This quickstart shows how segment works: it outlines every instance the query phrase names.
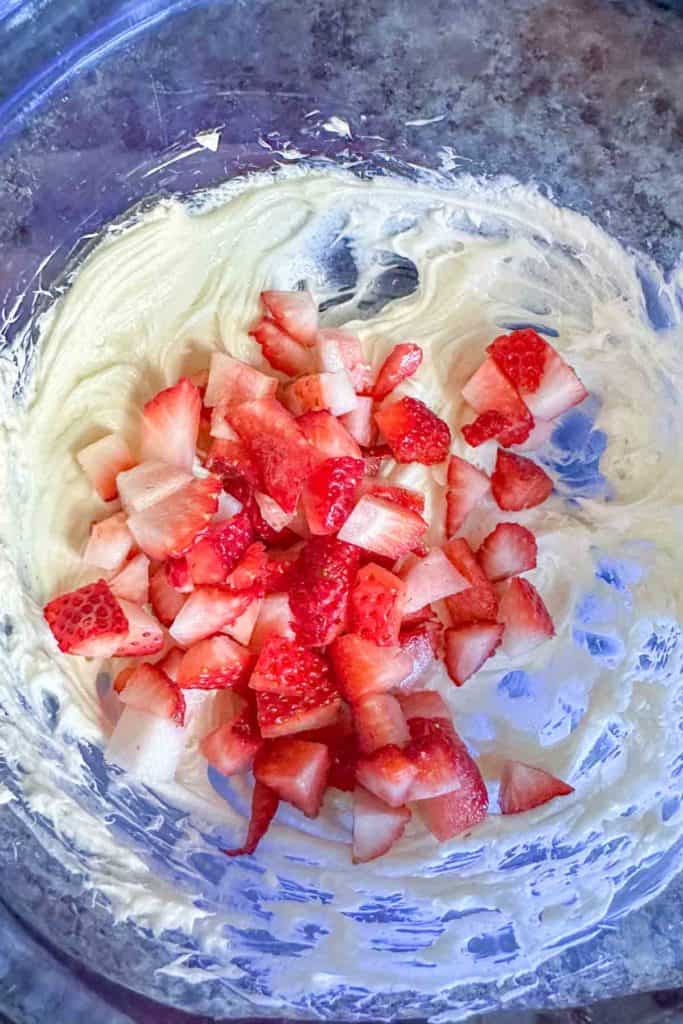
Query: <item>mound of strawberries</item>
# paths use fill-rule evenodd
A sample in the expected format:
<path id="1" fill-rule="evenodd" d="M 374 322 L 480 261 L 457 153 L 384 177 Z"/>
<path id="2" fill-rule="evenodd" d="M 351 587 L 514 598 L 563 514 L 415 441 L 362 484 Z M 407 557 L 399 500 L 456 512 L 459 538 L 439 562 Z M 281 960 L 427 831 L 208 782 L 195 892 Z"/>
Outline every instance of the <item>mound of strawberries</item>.
<path id="1" fill-rule="evenodd" d="M 274 375 L 222 353 L 213 354 L 209 371 L 161 391 L 143 407 L 135 453 L 121 436 L 109 434 L 76 456 L 101 500 L 116 503 L 108 516 L 92 525 L 83 558 L 103 578 L 50 601 L 44 615 L 62 651 L 90 657 L 131 659 L 113 685 L 123 705 L 184 727 L 188 693 L 229 689 L 239 698 L 229 717 L 202 739 L 200 752 L 225 776 L 254 771 L 251 826 L 240 853 L 253 853 L 282 800 L 314 818 L 329 786 L 353 793 L 353 859 L 362 863 L 384 854 L 401 835 L 414 807 L 431 833 L 441 842 L 468 831 L 487 816 L 488 796 L 480 771 L 454 728 L 447 705 L 436 691 L 424 688 L 424 676 L 439 658 L 457 687 L 473 676 L 498 648 L 518 658 L 555 633 L 541 596 L 520 574 L 536 566 L 536 540 L 524 525 L 501 521 L 475 552 L 458 532 L 483 503 L 519 512 L 546 500 L 553 483 L 539 464 L 506 447 L 533 448 L 548 438 L 554 419 L 587 394 L 561 356 L 531 329 L 497 338 L 462 393 L 475 416 L 461 431 L 471 447 L 494 439 L 500 446 L 492 477 L 451 451 L 450 427 L 417 398 L 395 396 L 395 388 L 419 370 L 423 353 L 416 344 L 397 344 L 376 373 L 365 361 L 360 341 L 347 331 L 319 329 L 317 305 L 306 292 L 263 292 L 264 316 L 251 332 Z M 427 548 L 424 495 L 388 482 L 380 470 L 409 462 L 448 465 L 443 504 L 446 543 Z M 572 789 L 539 768 L 510 761 L 503 768 L 500 796 L 502 813 L 518 813 Z"/>

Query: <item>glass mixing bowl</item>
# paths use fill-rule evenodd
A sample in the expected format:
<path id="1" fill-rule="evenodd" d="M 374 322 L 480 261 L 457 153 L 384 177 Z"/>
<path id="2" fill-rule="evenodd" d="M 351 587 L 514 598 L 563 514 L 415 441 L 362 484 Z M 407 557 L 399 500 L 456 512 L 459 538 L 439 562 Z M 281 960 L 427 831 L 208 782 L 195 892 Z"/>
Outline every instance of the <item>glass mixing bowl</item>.
<path id="1" fill-rule="evenodd" d="M 351 165 L 354 174 L 416 176 L 427 168 L 440 185 L 463 171 L 533 181 L 562 204 L 588 214 L 625 244 L 638 248 L 645 312 L 656 329 L 667 329 L 681 317 L 666 288 L 683 245 L 680 146 L 683 117 L 679 89 L 683 23 L 675 14 L 642 2 L 628 6 L 522 0 L 504 5 L 424 0 L 420 5 L 268 2 L 178 3 L 0 3 L 5 95 L 0 106 L 2 357 L 17 367 L 17 401 L 31 369 L 36 317 L 63 291 L 70 271 L 87 253 L 99 229 L 135 205 L 281 164 Z M 321 1016 L 336 1019 L 460 1018 L 470 1012 L 523 1003 L 560 1003 L 608 993 L 599 964 L 625 953 L 598 945 L 619 919 L 655 895 L 676 872 L 681 850 L 678 827 L 681 763 L 673 764 L 653 798 L 652 815 L 672 823 L 670 850 L 646 860 L 619 835 L 576 844 L 560 827 L 551 842 L 521 843 L 505 851 L 497 869 L 512 888 L 524 880 L 542 912 L 559 915 L 554 941 L 541 948 L 497 907 L 471 899 L 465 907 L 431 899 L 429 882 L 359 873 L 353 904 L 339 905 L 331 873 L 296 853 L 267 869 L 258 858 L 229 862 L 220 851 L 235 840 L 207 820 L 105 766 L 101 749 L 59 729 L 61 708 L 48 696 L 24 704 L 35 756 L 58 783 L 71 816 L 105 823 L 129 857 L 109 866 L 104 851 L 79 843 L 24 791 L 22 764 L 0 756 L 2 899 L 37 939 L 67 957 L 73 979 L 81 969 L 153 1000 L 210 1017 Z M 580 924 L 547 903 L 544 882 L 553 873 L 584 894 L 597 874 L 613 881 L 613 898 Z M 678 637 L 648 637 L 641 666 L 654 681 L 670 672 Z M 598 771 L 619 753 L 620 736 L 605 731 L 577 773 Z M 145 895 L 151 879 L 176 914 L 159 935 Z M 411 289 L 411 268 L 393 262 L 380 283 L 386 299 Z M 433 871 L 477 878 L 477 844 Z M 141 912 L 134 920 L 117 912 L 116 888 L 133 885 Z M 93 1012 L 74 980 L 73 999 L 63 994 L 69 1024 Z M 373 983 L 358 983 L 348 951 L 371 967 Z M 602 574 L 605 585 L 624 595 L 626 583 L 614 566 Z M 1 671 L 12 643 L 12 621 L 3 620 Z M 229 913 L 220 941 L 209 939 L 213 915 Z M 0 755 L 11 730 L 25 726 L 6 717 L 0 723 Z M 327 949 L 327 968 L 307 975 L 307 961 Z M 437 948 L 446 934 L 453 959 L 445 966 Z M 353 271 L 340 266 L 340 287 L 353 288 Z M 616 989 L 635 984 L 633 969 L 614 982 Z M 48 975 L 32 986 L 38 1003 Z M 520 679 L 505 686 L 521 696 Z"/>

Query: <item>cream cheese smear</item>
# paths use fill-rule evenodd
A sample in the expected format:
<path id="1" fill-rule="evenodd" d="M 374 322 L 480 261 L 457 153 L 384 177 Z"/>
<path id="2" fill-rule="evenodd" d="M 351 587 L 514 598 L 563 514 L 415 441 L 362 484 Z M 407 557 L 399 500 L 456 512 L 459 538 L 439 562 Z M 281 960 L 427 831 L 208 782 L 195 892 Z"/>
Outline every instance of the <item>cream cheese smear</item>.
<path id="1" fill-rule="evenodd" d="M 682 324 L 654 330 L 644 296 L 642 263 L 580 214 L 559 208 L 528 186 L 461 178 L 444 187 L 389 176 L 364 181 L 349 173 L 291 168 L 228 183 L 189 201 L 165 201 L 105 231 L 41 322 L 32 376 L 19 397 L 10 363 L 1 367 L 3 501 L 0 506 L 0 588 L 4 626 L 0 651 L 0 752 L 7 763 L 11 802 L 51 852 L 109 902 L 113 915 L 166 936 L 169 973 L 191 982 L 224 979 L 256 1005 L 324 1013 L 325 998 L 345 984 L 366 993 L 405 988 L 415 995 L 522 970 L 550 955 L 549 947 L 601 920 L 638 864 L 654 863 L 682 837 L 683 709 L 681 619 L 683 587 Z M 74 459 L 75 452 L 109 430 L 136 437 L 138 409 L 161 388 L 207 364 L 211 352 L 222 349 L 261 367 L 261 352 L 249 336 L 263 288 L 292 288 L 302 283 L 314 293 L 324 326 L 346 326 L 361 338 L 366 356 L 376 367 L 396 342 L 414 341 L 424 349 L 424 365 L 400 390 L 423 400 L 453 428 L 453 451 L 491 471 L 496 446 L 467 447 L 458 429 L 467 416 L 459 390 L 482 360 L 486 344 L 512 327 L 529 325 L 546 334 L 583 381 L 591 396 L 562 419 L 548 443 L 534 455 L 553 477 L 557 489 L 542 507 L 512 515 L 539 538 L 538 567 L 529 577 L 548 604 L 558 635 L 521 662 L 499 653 L 462 689 L 452 686 L 440 662 L 425 683 L 441 691 L 486 777 L 493 814 L 467 837 L 441 845 L 416 825 L 385 858 L 354 868 L 349 856 L 350 802 L 343 793 L 328 793 L 320 817 L 312 822 L 283 805 L 254 859 L 227 860 L 220 849 L 242 843 L 251 798 L 247 779 L 220 780 L 195 749 L 216 712 L 206 700 L 190 722 L 188 746 L 174 784 L 152 788 L 103 764 L 101 751 L 113 727 L 115 700 L 105 693 L 110 664 L 61 655 L 42 617 L 42 605 L 55 594 L 98 577 L 80 563 L 88 522 L 105 514 Z M 573 784 L 576 794 L 523 815 L 503 817 L 495 812 L 500 765 L 507 756 L 537 764 Z M 393 466 L 391 479 L 424 492 L 431 522 L 445 467 Z M 281 951 L 259 952 L 261 984 L 252 983 L 253 929 L 265 931 Z M 656 300 L 676 310 L 676 281 L 667 284 L 652 271 Z M 493 504 L 467 539 L 477 544 L 496 522 Z M 199 967 L 168 931 L 182 932 L 205 958 Z M 444 540 L 437 524 L 427 542 Z M 406 996 L 406 1016 L 420 1008 Z"/>

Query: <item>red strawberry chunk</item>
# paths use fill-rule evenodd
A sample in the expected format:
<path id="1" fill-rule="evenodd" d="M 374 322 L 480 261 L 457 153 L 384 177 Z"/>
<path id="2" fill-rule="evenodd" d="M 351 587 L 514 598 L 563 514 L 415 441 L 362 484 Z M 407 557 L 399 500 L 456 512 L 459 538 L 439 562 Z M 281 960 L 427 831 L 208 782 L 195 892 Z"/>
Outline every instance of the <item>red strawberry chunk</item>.
<path id="1" fill-rule="evenodd" d="M 487 350 L 503 372 L 518 389 L 534 417 L 543 420 L 551 420 L 587 397 L 587 392 L 574 372 L 560 356 L 552 346 L 531 329 L 522 329 L 496 339 Z"/>
<path id="2" fill-rule="evenodd" d="M 427 621 L 403 626 L 400 633 L 399 642 L 402 651 L 411 658 L 411 669 L 400 685 L 401 692 L 408 690 L 421 679 L 434 662 L 439 652 L 443 627 L 440 622 Z"/>
<path id="3" fill-rule="evenodd" d="M 184 689 L 211 689 L 238 688 L 246 683 L 253 661 L 250 652 L 228 636 L 218 635 L 197 642 L 186 651 L 179 668 L 177 680 L 179 686 Z"/>
<path id="4" fill-rule="evenodd" d="M 370 477 L 366 477 L 362 486 L 363 493 L 369 494 L 387 501 L 393 502 L 411 510 L 420 515 L 424 514 L 425 499 L 423 494 L 403 487 L 388 484 Z"/>
<path id="5" fill-rule="evenodd" d="M 354 793 L 353 847 L 352 848 L 353 863 L 366 863 L 386 853 L 403 834 L 412 814 L 407 807 L 392 808 L 375 796 L 358 786 Z"/>
<path id="6" fill-rule="evenodd" d="M 471 422 L 464 425 L 461 431 L 464 438 L 470 446 L 476 447 L 492 439 L 498 439 L 503 443 L 503 437 L 506 444 L 521 443 L 527 439 L 531 428 L 528 418 L 516 424 L 507 417 L 495 410 L 489 410 L 480 414 Z"/>
<path id="7" fill-rule="evenodd" d="M 568 795 L 574 792 L 574 788 L 546 771 L 514 760 L 509 760 L 504 763 L 501 779 L 499 799 L 502 814 L 514 814 L 523 812 L 542 805 L 556 797 Z"/>
<path id="8" fill-rule="evenodd" d="M 251 638 L 251 646 L 253 650 L 260 651 L 268 638 L 273 635 L 281 636 L 287 639 L 296 639 L 292 624 L 292 615 L 288 595 L 284 593 L 269 594 L 263 599 Z"/>
<path id="9" fill-rule="evenodd" d="M 79 654 L 91 657 L 110 657 L 128 633 L 128 623 L 119 601 L 114 596 L 105 580 L 99 580 L 74 591 L 57 596 L 45 606 L 44 616 L 61 650 L 66 653 Z"/>
<path id="10" fill-rule="evenodd" d="M 265 586 L 265 578 L 269 570 L 269 557 L 265 545 L 256 541 L 248 546 L 237 564 L 227 578 L 227 584 L 232 589 L 238 590 L 247 589 L 258 583 Z"/>
<path id="11" fill-rule="evenodd" d="M 250 365 L 225 353 L 214 352 L 211 357 L 210 369 L 203 403 L 210 408 L 221 405 L 226 409 L 230 406 L 254 399 L 275 395 L 278 381 Z"/>
<path id="12" fill-rule="evenodd" d="M 448 455 L 451 439 L 451 434 L 448 425 L 431 411 L 422 401 L 409 397 L 404 397 L 399 401 L 386 405 L 375 414 L 375 419 L 395 458 L 399 463 L 418 462 L 429 465 L 444 461 Z"/>
<path id="13" fill-rule="evenodd" d="M 119 693 L 120 700 L 126 705 L 159 717 L 171 719 L 181 726 L 185 723 L 185 701 L 181 690 L 157 667 L 147 663 L 142 663 L 135 666 L 132 672 L 125 680 L 125 684 Z"/>
<path id="14" fill-rule="evenodd" d="M 271 636 L 266 641 L 260 653 L 249 682 L 249 687 L 254 690 L 279 694 L 298 695 L 322 688 L 328 688 L 331 684 L 329 667 L 323 657 L 313 651 L 283 637 Z"/>
<path id="15" fill-rule="evenodd" d="M 214 768 L 226 776 L 242 773 L 251 767 L 255 755 L 263 744 L 250 709 L 246 709 L 203 737 L 198 750 Z"/>
<path id="16" fill-rule="evenodd" d="M 445 662 L 450 677 L 457 686 L 461 685 L 479 670 L 484 663 L 495 651 L 501 642 L 504 626 L 498 623 L 476 622 L 445 631 Z"/>
<path id="17" fill-rule="evenodd" d="M 299 809 L 307 816 L 313 818 L 317 816 L 321 806 L 330 766 L 330 756 L 326 745 L 299 739 L 285 738 L 266 743 L 255 759 L 254 772 L 256 779 L 266 785 L 282 799 Z"/>
<path id="18" fill-rule="evenodd" d="M 458 456 L 452 455 L 449 461 L 447 479 L 446 502 L 446 532 L 449 537 L 456 533 L 460 528 L 468 515 L 479 503 L 490 490 L 490 480 L 484 472 Z"/>
<path id="19" fill-rule="evenodd" d="M 395 559 L 408 552 L 417 545 L 427 529 L 427 523 L 420 515 L 395 503 L 372 495 L 363 495 L 358 502 L 339 532 L 339 539 L 376 554 Z"/>
<path id="20" fill-rule="evenodd" d="M 118 495 L 117 478 L 118 474 L 131 468 L 134 464 L 134 460 L 124 439 L 118 434 L 109 434 L 81 450 L 76 457 L 93 488 L 102 500 L 107 501 L 113 500 Z"/>
<path id="21" fill-rule="evenodd" d="M 259 487 L 261 482 L 259 469 L 250 452 L 247 444 L 241 441 L 214 439 L 207 454 L 206 468 L 221 479 L 225 489 L 231 492 L 230 485 L 243 480 L 253 487 Z"/>
<path id="22" fill-rule="evenodd" d="M 135 604 L 124 599 L 119 599 L 119 603 L 128 622 L 128 632 L 117 647 L 114 653 L 115 657 L 138 657 L 158 653 L 164 645 L 164 632 L 157 620 Z"/>
<path id="23" fill-rule="evenodd" d="M 513 577 L 498 585 L 499 605 L 499 618 L 505 627 L 502 648 L 505 653 L 513 657 L 526 654 L 548 638 L 556 635 L 552 619 L 540 595 L 528 581 L 517 577 Z"/>
<path id="24" fill-rule="evenodd" d="M 552 480 L 544 470 L 530 459 L 499 449 L 495 468 L 491 480 L 492 493 L 500 508 L 507 511 L 516 511 L 537 506 L 547 499 L 553 488 Z"/>
<path id="25" fill-rule="evenodd" d="M 358 549 L 332 537 L 314 537 L 304 545 L 299 555 L 289 589 L 289 599 L 294 629 L 300 642 L 306 646 L 323 646 L 331 642 L 344 628 L 349 593 L 357 572 L 359 557 Z"/>
<path id="26" fill-rule="evenodd" d="M 525 400 L 534 417 L 540 420 L 552 420 L 587 397 L 588 392 L 575 373 L 551 346 L 546 345 L 546 359 L 540 384 L 536 392 L 525 395 Z"/>
<path id="27" fill-rule="evenodd" d="M 269 290 L 261 292 L 261 299 L 269 315 L 284 331 L 301 344 L 309 347 L 314 345 L 318 328 L 318 310 L 312 295 L 307 291 L 286 291 Z"/>
<path id="28" fill-rule="evenodd" d="M 408 722 L 412 738 L 404 752 L 414 764 L 417 770 L 408 795 L 408 800 L 421 800 L 442 795 L 457 788 L 461 771 L 462 750 L 464 746 L 452 727 L 441 718 L 435 720 L 414 717 Z"/>
<path id="29" fill-rule="evenodd" d="M 300 693 L 278 693 L 258 691 L 256 697 L 258 722 L 261 733 L 267 739 L 325 727 L 333 723 L 338 717 L 341 705 L 341 698 L 330 678 L 324 677 L 313 686 Z"/>
<path id="30" fill-rule="evenodd" d="M 309 476 L 304 487 L 302 499 L 307 522 L 312 534 L 321 535 L 336 533 L 347 519 L 355 504 L 357 490 L 364 473 L 363 459 L 333 458 L 320 463 Z"/>
<path id="31" fill-rule="evenodd" d="M 405 584 L 400 578 L 377 564 L 371 562 L 359 569 L 349 600 L 349 626 L 351 631 L 381 646 L 396 646 L 398 640 L 405 600 Z"/>
<path id="32" fill-rule="evenodd" d="M 408 693 L 400 693 L 398 697 L 406 722 L 414 718 L 442 719 L 451 724 L 451 713 L 448 706 L 440 694 L 434 690 L 418 690 Z"/>
<path id="33" fill-rule="evenodd" d="M 358 444 L 342 423 L 328 411 L 306 412 L 296 420 L 300 429 L 313 448 L 312 455 L 313 460 L 320 460 L 346 457 L 354 459 L 361 459 L 362 455 Z"/>
<path id="34" fill-rule="evenodd" d="M 318 332 L 317 343 L 321 359 L 325 358 L 322 354 L 332 349 L 341 356 L 342 361 L 350 376 L 356 393 L 367 395 L 372 386 L 373 374 L 372 369 L 364 360 L 364 355 L 361 342 L 356 336 L 344 330 L 336 329 L 323 329 Z M 331 369 L 328 356 L 328 365 L 324 365 L 322 369 Z"/>
<path id="35" fill-rule="evenodd" d="M 232 623 L 227 624 L 220 629 L 222 633 L 231 637 L 241 645 L 246 647 L 250 645 L 263 602 L 259 586 L 253 590 L 253 598 L 251 602 L 237 619 Z M 246 593 L 243 589 L 240 593 Z"/>
<path id="36" fill-rule="evenodd" d="M 171 586 L 168 580 L 165 567 L 163 565 L 151 575 L 150 582 L 150 602 L 155 615 L 164 626 L 170 626 L 182 608 L 185 603 L 186 597 Z"/>
<path id="37" fill-rule="evenodd" d="M 267 564 L 263 580 L 263 584 L 266 594 L 286 593 L 294 577 L 294 570 L 301 548 L 298 544 L 293 548 L 281 550 L 270 550 L 267 554 Z"/>
<path id="38" fill-rule="evenodd" d="M 182 606 L 170 629 L 171 636 L 181 646 L 187 648 L 198 642 L 235 623 L 255 598 L 253 591 L 231 591 L 226 588 L 203 586 L 195 589 Z"/>
<path id="39" fill-rule="evenodd" d="M 519 391 L 521 395 L 537 391 L 541 381 L 546 357 L 546 343 L 533 329 L 521 329 L 497 338 L 488 346 L 487 350 L 499 368 Z"/>
<path id="40" fill-rule="evenodd" d="M 371 754 L 359 758 L 356 765 L 356 778 L 360 785 L 391 807 L 399 807 L 407 802 L 418 771 L 417 767 L 413 760 L 397 746 L 390 745 L 380 748 Z"/>
<path id="41" fill-rule="evenodd" d="M 462 397 L 476 412 L 481 414 L 494 411 L 503 416 L 510 425 L 528 423 L 530 429 L 534 424 L 528 409 L 516 388 L 492 358 L 487 358 L 462 389 Z"/>
<path id="42" fill-rule="evenodd" d="M 128 520 L 128 526 L 140 548 L 152 559 L 163 560 L 168 557 L 183 554 L 207 527 L 217 508 L 220 483 L 215 477 L 208 477 L 204 479 L 195 479 L 168 497 L 145 509 L 133 513 Z"/>
<path id="43" fill-rule="evenodd" d="M 261 782 L 256 781 L 253 789 L 252 798 L 251 815 L 245 845 L 241 848 L 224 851 L 229 856 L 235 856 L 250 855 L 254 853 L 261 839 L 265 834 L 277 810 L 279 803 L 279 796 Z"/>
<path id="44" fill-rule="evenodd" d="M 264 357 L 274 369 L 291 376 L 312 372 L 314 360 L 311 351 L 294 339 L 273 321 L 268 318 L 264 318 L 249 332 L 260 346 Z"/>
<path id="45" fill-rule="evenodd" d="M 310 471 L 311 465 L 310 446 L 295 419 L 275 398 L 265 398 L 241 404 L 230 411 L 230 423 L 247 445 L 260 471 L 265 491 L 287 512 L 294 512 L 304 483 Z"/>
<path id="46" fill-rule="evenodd" d="M 196 584 L 223 584 L 253 540 L 253 532 L 249 516 L 243 510 L 231 519 L 212 524 L 190 550 L 187 555 L 187 561 L 192 580 Z"/>
<path id="47" fill-rule="evenodd" d="M 182 555 L 175 557 L 169 557 L 164 564 L 167 579 L 170 586 L 180 593 L 187 594 L 191 593 L 194 588 L 194 583 L 190 571 L 188 559 L 186 555 Z"/>
<path id="48" fill-rule="evenodd" d="M 386 693 L 375 693 L 364 697 L 354 705 L 353 713 L 360 751 L 365 754 L 370 754 L 377 750 L 390 744 L 400 747 L 409 741 L 410 735 L 401 705 L 393 695 Z"/>
<path id="49" fill-rule="evenodd" d="M 162 391 L 145 404 L 143 411 L 141 435 L 141 453 L 142 461 L 158 460 L 170 463 L 190 473 L 194 462 L 202 403 L 199 389 L 186 378 L 182 378 L 175 385 Z"/>
<path id="50" fill-rule="evenodd" d="M 433 548 L 425 557 L 415 562 L 401 573 L 406 589 L 404 612 L 408 614 L 455 593 L 467 589 L 469 583 L 459 572 L 440 548 Z"/>
<path id="51" fill-rule="evenodd" d="M 87 564 L 111 571 L 116 572 L 123 566 L 133 546 L 133 537 L 128 528 L 125 513 L 117 513 L 102 521 L 92 524 L 89 539 L 84 552 L 83 559 Z"/>
<path id="52" fill-rule="evenodd" d="M 177 647 L 172 647 L 167 653 L 155 666 L 161 669 L 172 681 L 177 682 L 177 677 L 180 665 L 184 656 L 184 651 Z"/>
<path id="53" fill-rule="evenodd" d="M 442 842 L 464 833 L 485 819 L 488 809 L 488 794 L 479 768 L 453 729 L 450 735 L 455 757 L 455 775 L 457 782 L 453 789 L 446 793 L 419 801 L 418 808 L 423 821 L 429 830 L 438 840 Z"/>
<path id="54" fill-rule="evenodd" d="M 157 460 L 143 463 L 118 475 L 117 480 L 119 495 L 123 506 L 128 514 L 143 510 L 167 498 L 192 481 L 192 476 L 182 469 Z"/>
<path id="55" fill-rule="evenodd" d="M 352 437 L 359 445 L 366 447 L 372 444 L 376 436 L 376 427 L 373 415 L 373 399 L 368 396 L 357 396 L 356 408 L 341 417 L 341 422 Z"/>
<path id="56" fill-rule="evenodd" d="M 292 382 L 286 387 L 283 400 L 294 415 L 298 416 L 310 411 L 328 410 L 332 414 L 339 417 L 356 409 L 357 401 L 351 380 L 346 370 L 341 369 L 333 373 L 326 372 L 301 376 Z"/>
<path id="57" fill-rule="evenodd" d="M 490 623 L 496 623 L 498 615 L 498 598 L 490 582 L 485 584 L 471 587 L 466 590 L 447 598 L 446 602 L 451 622 L 454 627 L 475 622 Z"/>
<path id="58" fill-rule="evenodd" d="M 143 605 L 149 602 L 149 559 L 142 553 L 138 553 L 128 562 L 110 582 L 111 590 L 115 597 L 127 600 L 139 605 Z"/>
<path id="59" fill-rule="evenodd" d="M 329 652 L 336 677 L 346 698 L 352 703 L 371 693 L 389 691 L 402 682 L 412 669 L 412 658 L 398 647 L 379 646 L 355 634 L 348 634 L 337 639 L 331 644 Z"/>
<path id="60" fill-rule="evenodd" d="M 478 560 L 489 579 L 493 581 L 499 581 L 509 577 L 535 568 L 537 563 L 537 545 L 534 535 L 523 526 L 513 523 L 500 523 L 483 541 L 477 553 Z"/>
<path id="61" fill-rule="evenodd" d="M 422 363 L 423 355 L 422 349 L 417 345 L 410 343 L 396 344 L 385 360 L 378 372 L 373 391 L 374 400 L 380 402 L 385 398 L 402 382 L 414 374 Z"/>

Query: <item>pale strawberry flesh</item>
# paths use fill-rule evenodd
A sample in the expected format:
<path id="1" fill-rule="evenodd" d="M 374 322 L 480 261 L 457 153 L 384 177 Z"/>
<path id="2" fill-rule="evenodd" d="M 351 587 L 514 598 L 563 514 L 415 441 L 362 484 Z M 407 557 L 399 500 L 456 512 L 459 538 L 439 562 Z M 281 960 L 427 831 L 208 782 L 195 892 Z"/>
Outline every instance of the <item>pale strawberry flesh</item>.
<path id="1" fill-rule="evenodd" d="M 186 651 L 180 664 L 177 677 L 178 685 L 184 689 L 207 689 L 239 688 L 246 685 L 253 662 L 253 657 L 248 650 L 226 635 L 218 635 L 199 641 Z"/>
<path id="2" fill-rule="evenodd" d="M 417 345 L 410 343 L 402 343 L 396 345 L 388 355 L 378 372 L 373 391 L 374 401 L 381 401 L 385 398 L 402 382 L 413 375 L 422 363 L 423 355 L 422 349 Z"/>
<path id="3" fill-rule="evenodd" d="M 129 628 L 128 632 L 114 652 L 115 657 L 140 657 L 158 653 L 164 647 L 164 632 L 158 621 L 138 606 L 125 599 L 119 599 L 119 603 L 127 619 Z"/>
<path id="4" fill-rule="evenodd" d="M 401 837 L 411 816 L 411 811 L 407 807 L 392 808 L 369 792 L 358 786 L 354 792 L 353 810 L 354 814 L 352 855 L 354 864 L 366 863 L 379 857 L 388 852 Z"/>
<path id="5" fill-rule="evenodd" d="M 537 559 L 537 545 L 534 535 L 523 526 L 513 523 L 501 523 L 484 539 L 477 553 L 477 558 L 488 578 L 495 582 L 535 568 Z"/>
<path id="6" fill-rule="evenodd" d="M 118 493 L 117 478 L 119 474 L 131 468 L 134 464 L 134 460 L 126 442 L 119 434 L 109 434 L 81 450 L 76 457 L 78 462 L 98 496 L 104 501 L 110 501 L 116 498 Z"/>
<path id="7" fill-rule="evenodd" d="M 309 347 L 314 345 L 318 328 L 318 309 L 310 292 L 304 291 L 286 291 L 269 290 L 261 292 L 261 299 L 270 317 L 291 337 L 303 345 Z"/>
<path id="8" fill-rule="evenodd" d="M 285 738 L 266 743 L 256 756 L 254 770 L 256 779 L 274 791 L 280 799 L 290 803 L 311 818 L 316 817 L 320 809 L 330 767 L 330 756 L 327 747 L 323 744 L 292 738 Z"/>
<path id="9" fill-rule="evenodd" d="M 360 751 L 364 754 L 370 754 L 382 747 L 392 744 L 401 747 L 409 741 L 410 735 L 401 705 L 393 695 L 386 693 L 375 693 L 361 698 L 353 707 L 354 724 L 357 734 Z"/>
<path id="10" fill-rule="evenodd" d="M 512 814 L 521 813 L 542 805 L 556 797 L 569 795 L 574 791 L 573 787 L 544 770 L 517 761 L 507 760 L 504 765 L 501 780 L 499 796 L 500 809 L 503 814 Z"/>
<path id="11" fill-rule="evenodd" d="M 231 591 L 226 588 L 203 586 L 195 589 L 185 601 L 170 628 L 170 633 L 174 640 L 181 646 L 188 648 L 198 641 L 207 638 L 227 626 L 235 623 L 255 598 L 251 591 Z"/>
<path id="12" fill-rule="evenodd" d="M 407 553 L 417 545 L 427 530 L 427 523 L 419 514 L 394 502 L 370 495 L 363 495 L 359 500 L 339 532 L 339 539 L 376 554 L 395 559 Z"/>
<path id="13" fill-rule="evenodd" d="M 345 697 L 352 703 L 371 693 L 388 691 L 399 685 L 412 670 L 412 658 L 398 647 L 381 647 L 358 635 L 347 634 L 332 642 L 329 651 L 335 675 Z"/>
<path id="14" fill-rule="evenodd" d="M 461 527 L 467 517 L 490 490 L 490 480 L 484 472 L 458 456 L 452 455 L 449 460 L 446 495 L 446 535 L 451 538 Z"/>
<path id="15" fill-rule="evenodd" d="M 199 390 L 189 379 L 183 378 L 174 385 L 160 392 L 144 406 L 142 419 L 141 442 L 141 461 L 158 460 L 169 463 L 189 473 L 192 469 L 196 449 L 202 403 Z"/>
<path id="16" fill-rule="evenodd" d="M 263 744 L 263 740 L 253 719 L 253 715 L 248 708 L 206 735 L 199 744 L 199 751 L 214 768 L 225 776 L 242 773 L 251 767 L 256 754 Z"/>
<path id="17" fill-rule="evenodd" d="M 505 626 L 498 623 L 476 622 L 445 630 L 445 662 L 450 677 L 455 684 L 459 686 L 476 673 L 495 652 L 501 642 Z"/>
<path id="18" fill-rule="evenodd" d="M 145 509 L 133 513 L 128 520 L 128 526 L 140 548 L 152 559 L 159 560 L 184 553 L 207 527 L 217 508 L 220 483 L 215 477 L 193 480 L 168 497 Z"/>
<path id="19" fill-rule="evenodd" d="M 514 576 L 497 586 L 499 601 L 499 618 L 505 629 L 501 649 L 510 656 L 515 657 L 526 654 L 555 634 L 553 621 L 538 591 L 526 580 Z"/>
<path id="20" fill-rule="evenodd" d="M 135 666 L 119 693 L 119 698 L 124 704 L 157 716 L 170 719 L 182 727 L 185 719 L 185 702 L 182 692 L 174 682 L 158 667 L 143 662 Z"/>

